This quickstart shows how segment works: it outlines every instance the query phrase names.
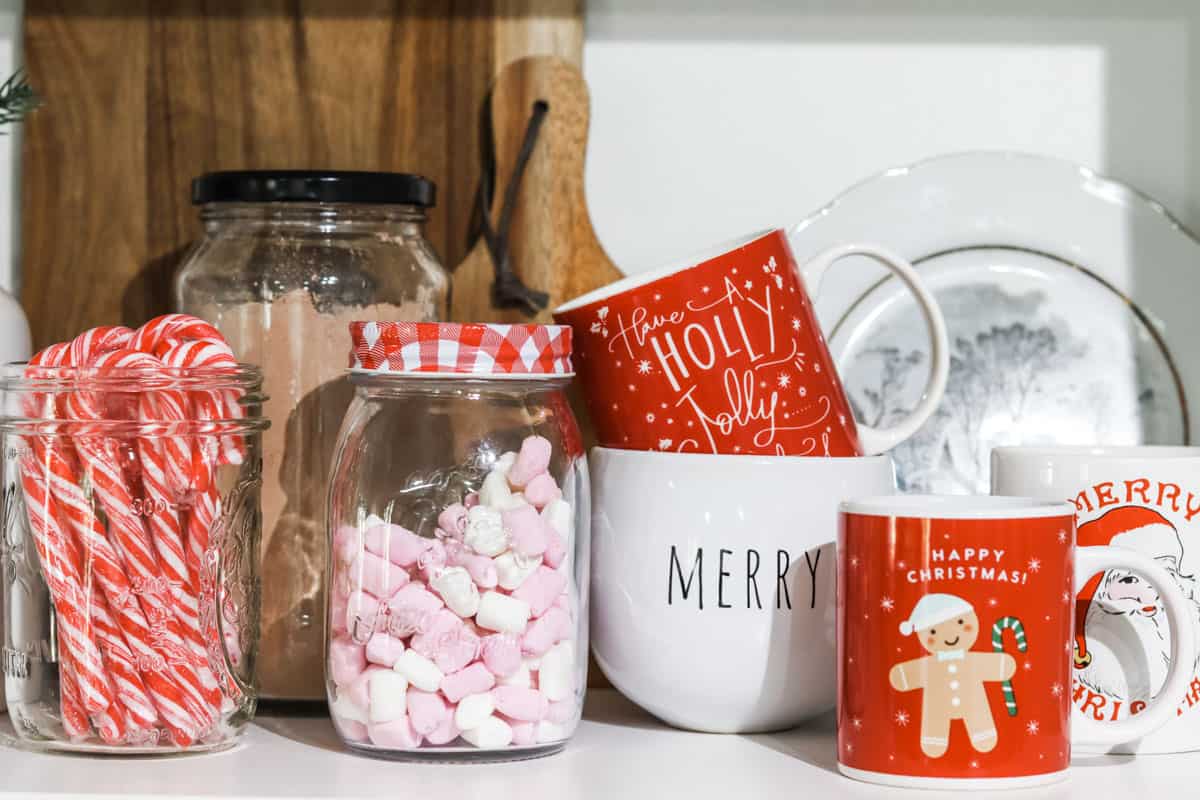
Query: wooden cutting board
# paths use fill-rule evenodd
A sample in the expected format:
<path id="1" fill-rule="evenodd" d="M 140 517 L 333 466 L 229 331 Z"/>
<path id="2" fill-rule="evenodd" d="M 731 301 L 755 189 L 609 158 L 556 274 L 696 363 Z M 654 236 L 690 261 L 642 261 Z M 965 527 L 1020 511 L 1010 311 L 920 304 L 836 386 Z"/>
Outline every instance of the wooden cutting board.
<path id="1" fill-rule="evenodd" d="M 548 322 L 553 307 L 623 277 L 597 240 L 588 211 L 584 187 L 584 171 L 589 120 L 589 102 L 586 84 L 577 67 L 560 58 L 541 56 L 522 59 L 508 65 L 497 80 L 490 99 L 496 180 L 490 218 L 498 219 L 505 192 L 510 182 L 535 102 L 549 105 L 523 176 L 512 217 L 510 258 L 514 271 L 528 287 L 549 293 L 549 306 L 535 319 Z M 455 271 L 452 317 L 461 321 L 498 320 L 517 322 L 531 319 L 516 309 L 497 311 L 491 307 L 489 291 L 493 278 L 493 259 L 481 239 Z"/>
<path id="2" fill-rule="evenodd" d="M 24 54 L 32 82 L 46 100 L 24 129 L 22 195 L 23 299 L 37 348 L 97 324 L 136 324 L 169 308 L 171 279 L 181 256 L 200 229 L 196 211 L 190 204 L 189 180 L 207 170 L 255 168 L 318 168 L 412 171 L 425 174 L 438 184 L 438 206 L 431 214 L 427 235 L 448 266 L 461 262 L 471 246 L 470 221 L 478 178 L 481 106 L 503 66 L 530 54 L 556 54 L 578 64 L 582 48 L 582 0 L 179 0 L 27 0 L 24 17 Z M 478 291 L 485 299 L 491 283 L 459 285 L 459 297 Z"/>

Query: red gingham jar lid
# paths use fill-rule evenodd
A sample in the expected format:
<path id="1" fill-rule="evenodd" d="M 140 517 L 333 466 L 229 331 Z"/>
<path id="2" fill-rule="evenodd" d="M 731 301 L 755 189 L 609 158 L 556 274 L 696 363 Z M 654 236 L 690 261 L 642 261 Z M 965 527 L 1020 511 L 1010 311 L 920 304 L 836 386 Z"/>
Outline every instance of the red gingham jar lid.
<path id="1" fill-rule="evenodd" d="M 352 345 L 349 361 L 350 370 L 361 373 L 455 376 L 486 376 L 510 378 L 533 378 L 545 376 L 569 377 L 574 374 L 571 362 L 571 327 L 557 325 L 425 322 L 356 322 L 349 323 Z"/>

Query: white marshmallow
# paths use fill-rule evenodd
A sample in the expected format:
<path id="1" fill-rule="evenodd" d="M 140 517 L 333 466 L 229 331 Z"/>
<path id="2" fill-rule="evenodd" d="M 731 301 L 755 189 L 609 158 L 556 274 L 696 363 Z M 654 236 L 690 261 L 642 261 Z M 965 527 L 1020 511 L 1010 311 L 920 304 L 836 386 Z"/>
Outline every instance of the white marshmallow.
<path id="1" fill-rule="evenodd" d="M 535 731 L 535 738 L 538 743 L 544 743 L 560 741 L 566 738 L 566 732 L 563 726 L 546 720 L 538 721 Z"/>
<path id="2" fill-rule="evenodd" d="M 547 504 L 541 513 L 542 518 L 549 524 L 568 542 L 570 541 L 573 518 L 572 506 L 562 498 L 558 498 Z"/>
<path id="3" fill-rule="evenodd" d="M 572 694 L 574 687 L 574 670 L 575 662 L 574 641 L 564 640 L 553 646 L 543 655 L 538 673 L 538 689 L 552 702 L 563 700 Z"/>
<path id="4" fill-rule="evenodd" d="M 513 734 L 511 727 L 504 721 L 494 716 L 490 716 L 477 726 L 471 729 L 462 729 L 461 734 L 463 739 L 481 749 L 496 749 L 507 746 L 512 742 Z"/>
<path id="5" fill-rule="evenodd" d="M 495 591 L 488 591 L 481 596 L 475 622 L 479 627 L 498 632 L 523 633 L 530 615 L 530 605 L 524 601 Z"/>
<path id="6" fill-rule="evenodd" d="M 489 503 L 473 507 L 469 510 L 467 527 L 464 537 L 465 544 L 475 552 L 489 557 L 498 555 L 508 549 L 509 538 L 504 529 L 500 511 Z"/>
<path id="7" fill-rule="evenodd" d="M 518 454 L 513 451 L 506 451 L 498 457 L 491 467 L 491 471 L 496 472 L 501 472 L 507 475 L 517 458 Z"/>
<path id="8" fill-rule="evenodd" d="M 344 721 L 351 721 L 366 724 L 368 721 L 368 714 L 366 710 L 360 708 L 348 699 L 345 693 L 339 692 L 338 696 L 330 705 L 330 713 L 332 717 L 336 717 Z"/>
<path id="9" fill-rule="evenodd" d="M 462 618 L 474 616 L 478 609 L 480 598 L 478 589 L 466 568 L 457 566 L 445 568 L 430 580 L 429 585 L 442 598 L 449 609 Z"/>
<path id="10" fill-rule="evenodd" d="M 408 680 L 396 672 L 388 670 L 378 670 L 369 675 L 369 722 L 374 723 L 389 722 L 398 719 L 406 714 Z"/>
<path id="11" fill-rule="evenodd" d="M 423 691 L 430 692 L 437 692 L 444 675 L 434 662 L 411 649 L 407 649 L 398 657 L 393 669 L 407 680 L 409 684 Z"/>
<path id="12" fill-rule="evenodd" d="M 522 688 L 532 688 L 533 684 L 532 675 L 528 666 L 523 662 L 518 668 L 508 675 L 504 676 L 498 676 L 496 679 L 496 685 L 501 686 L 516 686 Z"/>
<path id="13" fill-rule="evenodd" d="M 462 698 L 456 707 L 454 721 L 456 726 L 461 730 L 473 729 L 479 726 L 486 719 L 492 715 L 495 709 L 493 701 L 489 691 L 477 694 L 469 695 Z"/>
<path id="14" fill-rule="evenodd" d="M 486 476 L 479 490 L 479 497 L 480 505 L 475 507 L 497 507 L 508 499 L 512 493 L 508 483 L 505 471 L 494 470 Z"/>
<path id="15" fill-rule="evenodd" d="M 509 550 L 497 556 L 494 560 L 498 578 L 498 586 L 510 591 L 517 588 L 542 564 L 543 558 L 539 555 L 531 559 Z"/>

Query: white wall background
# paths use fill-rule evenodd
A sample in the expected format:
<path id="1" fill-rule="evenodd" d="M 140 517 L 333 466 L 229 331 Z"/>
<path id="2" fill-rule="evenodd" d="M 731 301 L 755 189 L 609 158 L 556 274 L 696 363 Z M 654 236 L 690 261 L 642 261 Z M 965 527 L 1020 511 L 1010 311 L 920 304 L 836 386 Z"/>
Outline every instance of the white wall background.
<path id="1" fill-rule="evenodd" d="M 883 169 L 947 152 L 977 149 L 1018 150 L 1069 158 L 1126 181 L 1159 199 L 1192 227 L 1200 227 L 1200 167 L 1191 152 L 1200 144 L 1200 0 L 747 0 L 741 3 L 675 0 L 588 0 L 584 64 L 592 95 L 592 125 L 587 168 L 590 211 L 601 240 L 622 270 L 634 271 L 754 229 L 797 221 L 848 186 Z"/>

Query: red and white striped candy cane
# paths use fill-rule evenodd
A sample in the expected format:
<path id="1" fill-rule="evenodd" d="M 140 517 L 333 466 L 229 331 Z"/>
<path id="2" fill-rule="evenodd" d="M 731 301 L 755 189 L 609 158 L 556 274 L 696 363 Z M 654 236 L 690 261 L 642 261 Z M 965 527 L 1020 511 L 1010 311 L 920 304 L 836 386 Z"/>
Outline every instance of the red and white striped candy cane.
<path id="1" fill-rule="evenodd" d="M 91 617 L 97 640 L 103 652 L 110 679 L 116 694 L 127 714 L 130 727 L 148 731 L 156 722 L 159 716 L 141 676 L 140 671 L 119 627 L 112 617 L 99 586 L 93 582 L 92 588 Z"/>
<path id="2" fill-rule="evenodd" d="M 76 675 L 76 670 L 70 659 L 67 649 L 63 647 L 60 639 L 59 678 L 60 712 L 63 730 L 71 740 L 86 738 L 91 732 L 89 721 L 80 696 L 80 689 Z"/>
<path id="3" fill-rule="evenodd" d="M 78 541 L 80 550 L 88 555 L 88 568 L 99 584 L 127 643 L 141 666 L 144 680 L 166 722 L 171 726 L 186 730 L 204 729 L 211 723 L 214 710 L 192 665 L 191 648 L 184 638 L 167 599 L 161 591 L 155 575 L 134 559 L 129 559 L 130 576 L 126 575 L 121 558 L 81 489 L 69 464 L 50 449 L 47 476 L 52 494 L 57 500 L 63 516 Z M 127 552 L 134 553 L 137 542 L 121 542 Z M 117 530 L 114 538 L 119 540 L 121 531 Z"/>
<path id="4" fill-rule="evenodd" d="M 209 338 L 223 341 L 222 335 L 211 323 L 194 316 L 176 313 L 163 315 L 150 320 L 136 330 L 129 346 L 133 349 L 151 354 L 161 342 L 171 339 L 202 339 Z"/>
<path id="5" fill-rule="evenodd" d="M 78 696 L 85 712 L 100 712 L 111 704 L 113 695 L 106 678 L 105 665 L 87 616 L 88 594 L 80 577 L 79 556 L 70 538 L 61 527 L 55 509 L 55 503 L 47 489 L 48 483 L 39 473 L 40 468 L 35 451 L 24 457 L 21 463 L 21 479 L 28 519 L 33 539 L 56 613 L 61 649 L 72 655 L 78 672 Z"/>
<path id="6" fill-rule="evenodd" d="M 161 342 L 155 349 L 155 355 L 169 367 L 177 369 L 202 369 L 216 373 L 236 374 L 239 365 L 227 343 L 222 339 L 205 338 L 188 340 L 174 339 Z M 245 444 L 239 435 L 196 438 L 199 446 L 195 449 L 195 486 L 198 491 L 205 491 L 214 464 L 241 464 L 245 459 Z M 192 391 L 188 393 L 193 418 L 209 421 L 241 418 L 240 391 L 228 390 Z"/>

